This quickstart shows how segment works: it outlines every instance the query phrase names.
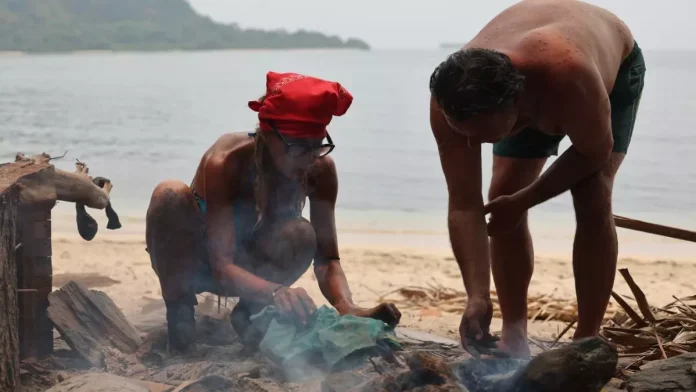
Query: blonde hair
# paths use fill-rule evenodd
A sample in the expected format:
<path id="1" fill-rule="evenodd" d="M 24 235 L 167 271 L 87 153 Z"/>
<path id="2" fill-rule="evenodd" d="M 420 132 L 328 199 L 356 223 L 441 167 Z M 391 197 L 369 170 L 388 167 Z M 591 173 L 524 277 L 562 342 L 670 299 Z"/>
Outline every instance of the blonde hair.
<path id="1" fill-rule="evenodd" d="M 255 168 L 253 185 L 254 195 L 256 205 L 257 221 L 254 230 L 260 228 L 266 217 L 270 197 L 272 180 L 275 169 L 263 137 L 261 134 L 261 129 L 257 126 L 255 134 L 254 164 Z M 294 212 L 300 216 L 306 204 L 307 190 L 307 175 L 305 174 L 298 187 L 293 188 L 291 200 L 294 200 Z M 266 96 L 262 96 L 258 101 L 262 103 Z"/>

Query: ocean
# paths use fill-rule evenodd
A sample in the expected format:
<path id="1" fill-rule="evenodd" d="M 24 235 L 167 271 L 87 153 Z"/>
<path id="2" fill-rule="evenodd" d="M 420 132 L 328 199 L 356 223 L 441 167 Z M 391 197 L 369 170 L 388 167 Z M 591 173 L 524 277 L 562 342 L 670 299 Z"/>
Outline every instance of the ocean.
<path id="1" fill-rule="evenodd" d="M 17 152 L 61 155 L 67 150 L 67 157 L 53 162 L 60 168 L 73 171 L 75 158 L 87 162 L 92 174 L 110 178 L 113 182 L 112 202 L 126 224 L 141 225 L 153 187 L 163 179 L 191 180 L 202 153 L 224 132 L 249 131 L 256 125 L 256 116 L 246 105 L 264 92 L 266 71 L 297 72 L 339 81 L 356 97 L 347 115 L 334 118 L 329 130 L 337 147 L 333 153 L 339 172 L 337 223 L 341 242 L 402 246 L 447 247 L 447 192 L 428 118 L 429 75 L 452 49 L 351 51 L 331 50 L 128 53 L 92 53 L 60 55 L 0 56 L 0 162 L 11 161 Z M 615 181 L 614 212 L 619 215 L 696 230 L 696 178 L 693 174 L 696 157 L 696 133 L 691 116 L 696 110 L 696 53 L 645 52 L 647 71 L 645 88 L 631 147 Z M 567 193 L 531 210 L 531 224 L 538 253 L 570 255 L 574 225 L 571 197 Z M 621 254 L 626 257 L 695 258 L 696 245 L 621 230 Z M 490 180 L 491 145 L 484 146 L 484 195 Z M 53 215 L 74 219 L 74 207 L 62 202 Z M 566 139 L 560 149 L 570 145 Z"/>

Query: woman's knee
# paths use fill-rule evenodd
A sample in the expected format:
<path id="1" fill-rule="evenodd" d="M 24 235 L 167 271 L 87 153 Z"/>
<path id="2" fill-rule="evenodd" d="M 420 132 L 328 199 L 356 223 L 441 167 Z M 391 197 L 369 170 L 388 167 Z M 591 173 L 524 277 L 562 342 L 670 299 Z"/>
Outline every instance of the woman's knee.
<path id="1" fill-rule="evenodd" d="M 168 222 L 172 220 L 180 221 L 182 219 L 187 219 L 191 216 L 192 208 L 194 205 L 194 201 L 192 193 L 189 187 L 181 181 L 171 180 L 160 182 L 153 190 L 147 212 L 147 224 L 150 225 L 163 220 Z"/>
<path id="2" fill-rule="evenodd" d="M 303 218 L 298 218 L 284 222 L 279 229 L 278 235 L 281 240 L 287 243 L 292 244 L 295 249 L 300 249 L 313 252 L 316 248 L 316 234 L 310 222 Z"/>
<path id="3" fill-rule="evenodd" d="M 152 194 L 151 202 L 148 209 L 146 219 L 146 243 L 153 265 L 156 270 L 164 264 L 175 262 L 169 259 L 192 259 L 197 249 L 197 234 L 200 230 L 199 224 L 194 211 L 194 204 L 189 187 L 179 181 L 164 181 L 156 186 Z"/>
<path id="4" fill-rule="evenodd" d="M 150 203 L 150 208 L 175 207 L 188 204 L 193 199 L 189 186 L 178 180 L 167 180 L 159 183 L 152 192 Z"/>

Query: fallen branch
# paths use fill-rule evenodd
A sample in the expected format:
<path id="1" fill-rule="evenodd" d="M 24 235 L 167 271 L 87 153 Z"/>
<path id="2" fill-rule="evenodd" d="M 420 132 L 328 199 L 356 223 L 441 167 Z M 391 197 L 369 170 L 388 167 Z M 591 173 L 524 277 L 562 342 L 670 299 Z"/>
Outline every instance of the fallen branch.
<path id="1" fill-rule="evenodd" d="M 656 321 L 655 317 L 650 308 L 650 306 L 645 295 L 635 282 L 627 269 L 623 268 L 624 269 L 619 269 L 619 271 L 628 285 L 632 292 L 635 298 L 638 305 L 639 309 L 647 321 L 651 323 L 655 323 Z"/>

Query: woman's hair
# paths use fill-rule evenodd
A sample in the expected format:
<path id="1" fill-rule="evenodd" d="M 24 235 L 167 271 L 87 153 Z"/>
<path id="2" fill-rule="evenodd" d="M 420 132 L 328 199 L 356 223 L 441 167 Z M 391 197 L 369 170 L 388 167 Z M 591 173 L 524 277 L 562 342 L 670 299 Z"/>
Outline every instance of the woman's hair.
<path id="1" fill-rule="evenodd" d="M 267 149 L 264 138 L 261 133 L 260 127 L 257 126 L 255 136 L 254 163 L 255 169 L 253 186 L 256 205 L 257 216 L 256 230 L 260 227 L 266 217 L 267 210 L 273 189 L 271 189 L 272 180 L 275 173 L 275 169 L 273 165 L 272 159 Z M 306 174 L 298 186 L 293 188 L 291 200 L 295 200 L 294 208 L 296 212 L 301 213 L 305 205 L 307 194 L 307 177 Z M 265 95 L 259 98 L 259 102 L 264 103 Z"/>

